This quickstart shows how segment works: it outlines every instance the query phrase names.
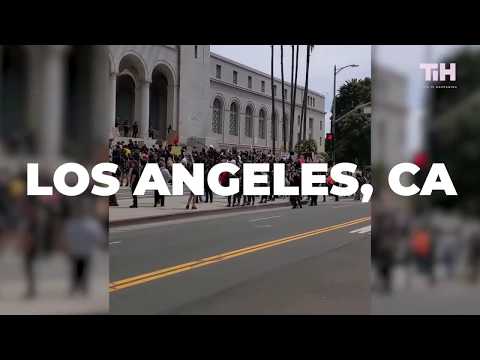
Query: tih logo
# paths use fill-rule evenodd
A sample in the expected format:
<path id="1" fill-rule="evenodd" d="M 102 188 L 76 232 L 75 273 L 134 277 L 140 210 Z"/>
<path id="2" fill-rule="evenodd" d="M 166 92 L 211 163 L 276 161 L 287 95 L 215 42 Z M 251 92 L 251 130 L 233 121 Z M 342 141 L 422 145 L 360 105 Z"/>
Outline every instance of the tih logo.
<path id="1" fill-rule="evenodd" d="M 456 81 L 456 63 L 448 63 L 450 64 L 442 63 L 421 63 L 419 67 L 425 71 L 425 81 L 429 82 L 434 81 L 452 81 L 450 82 Z"/>

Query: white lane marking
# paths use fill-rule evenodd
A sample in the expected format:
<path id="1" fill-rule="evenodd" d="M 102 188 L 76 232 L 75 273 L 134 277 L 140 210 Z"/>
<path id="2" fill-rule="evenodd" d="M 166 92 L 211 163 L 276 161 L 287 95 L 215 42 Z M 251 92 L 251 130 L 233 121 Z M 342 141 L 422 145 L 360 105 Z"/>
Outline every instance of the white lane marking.
<path id="1" fill-rule="evenodd" d="M 353 234 L 357 234 L 355 233 L 362 234 L 363 234 L 371 232 L 371 225 L 370 225 L 363 227 L 359 229 L 354 230 L 349 233 Z"/>
<path id="2" fill-rule="evenodd" d="M 353 205 L 341 205 L 339 206 L 333 206 L 331 207 L 335 209 L 338 208 L 350 207 Z"/>
<path id="3" fill-rule="evenodd" d="M 270 228 L 273 226 L 269 224 L 265 224 L 267 225 L 257 225 L 254 227 L 259 228 Z"/>
<path id="4" fill-rule="evenodd" d="M 250 222 L 257 222 L 271 219 L 275 218 L 279 218 L 282 216 L 272 216 L 268 217 L 262 218 L 252 219 L 248 221 Z"/>
<path id="5" fill-rule="evenodd" d="M 108 232 L 111 234 L 127 232 L 138 230 L 142 230 L 152 228 L 171 225 L 186 223 L 208 221 L 216 219 L 227 218 L 242 215 L 247 215 L 257 213 L 271 212 L 290 211 L 292 207 L 286 206 L 285 207 L 271 208 L 264 209 L 258 208 L 252 208 L 252 211 L 248 210 L 241 212 L 231 212 L 215 214 L 202 215 L 191 218 L 178 219 L 174 220 L 161 220 L 158 222 L 154 222 L 143 224 L 136 224 L 111 227 Z"/>
<path id="6" fill-rule="evenodd" d="M 115 241 L 117 242 L 111 242 L 108 244 L 112 245 L 116 245 L 122 243 L 119 241 Z"/>

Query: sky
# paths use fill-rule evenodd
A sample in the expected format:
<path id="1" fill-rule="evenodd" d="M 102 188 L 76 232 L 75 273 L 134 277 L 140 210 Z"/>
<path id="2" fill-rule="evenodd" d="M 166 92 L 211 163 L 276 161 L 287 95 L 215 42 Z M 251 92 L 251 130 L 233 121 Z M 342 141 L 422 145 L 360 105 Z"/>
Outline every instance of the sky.
<path id="1" fill-rule="evenodd" d="M 315 45 L 310 59 L 309 88 L 315 91 L 325 95 L 325 110 L 329 119 L 333 95 L 333 73 L 334 65 L 340 67 L 358 63 L 359 67 L 345 69 L 337 75 L 337 91 L 344 82 L 354 78 L 361 79 L 371 76 L 371 45 Z M 211 45 L 211 51 L 269 74 L 271 55 L 270 45 Z M 305 79 L 306 57 L 306 46 L 301 45 L 300 49 L 299 60 L 298 83 L 303 86 Z M 291 45 L 284 45 L 284 80 L 290 82 L 291 70 Z M 281 77 L 280 56 L 280 44 L 274 47 L 275 54 L 274 75 L 279 78 Z M 328 132 L 331 125 L 327 121 L 325 128 Z"/>
<path id="2" fill-rule="evenodd" d="M 422 148 L 423 136 L 423 121 L 425 105 L 424 72 L 420 68 L 420 63 L 435 63 L 440 62 L 452 54 L 462 49 L 464 45 L 382 45 L 373 47 L 373 58 L 374 62 L 397 72 L 405 77 L 407 82 L 407 98 L 405 101 L 408 109 L 407 130 L 407 139 L 405 151 L 407 155 L 414 153 Z M 479 48 L 479 46 L 468 46 L 473 50 Z"/>
<path id="3" fill-rule="evenodd" d="M 347 68 L 337 76 L 337 92 L 342 83 L 353 78 L 371 77 L 372 61 L 404 75 L 407 81 L 407 96 L 405 100 L 408 110 L 408 117 L 406 127 L 407 136 L 405 154 L 411 154 L 422 147 L 422 135 L 425 98 L 423 71 L 419 67 L 420 63 L 439 62 L 446 57 L 461 49 L 462 45 L 388 45 L 374 46 L 372 59 L 372 46 L 368 45 L 316 45 L 312 53 L 309 83 L 309 88 L 325 95 L 325 110 L 329 119 L 331 110 L 333 87 L 333 68 L 335 64 L 340 67 L 351 64 L 359 64 L 359 68 Z M 270 45 L 211 45 L 211 51 L 270 74 Z M 305 76 L 306 46 L 301 46 L 299 70 L 299 83 L 303 85 Z M 291 54 L 291 46 L 284 46 L 284 65 L 286 81 L 290 79 Z M 280 78 L 280 46 L 275 46 L 275 76 Z M 327 132 L 331 129 L 328 121 L 325 127 Z M 468 46 L 474 49 L 480 46 Z"/>

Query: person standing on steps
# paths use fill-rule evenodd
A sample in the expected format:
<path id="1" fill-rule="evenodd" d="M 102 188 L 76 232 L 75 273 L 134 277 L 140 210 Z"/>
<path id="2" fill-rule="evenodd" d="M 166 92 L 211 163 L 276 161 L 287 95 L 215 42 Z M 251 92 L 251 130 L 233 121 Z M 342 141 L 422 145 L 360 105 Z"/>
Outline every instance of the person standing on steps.
<path id="1" fill-rule="evenodd" d="M 135 121 L 132 126 L 132 136 L 133 138 L 137 138 L 138 136 L 138 132 L 139 128 L 138 127 L 138 123 Z"/>

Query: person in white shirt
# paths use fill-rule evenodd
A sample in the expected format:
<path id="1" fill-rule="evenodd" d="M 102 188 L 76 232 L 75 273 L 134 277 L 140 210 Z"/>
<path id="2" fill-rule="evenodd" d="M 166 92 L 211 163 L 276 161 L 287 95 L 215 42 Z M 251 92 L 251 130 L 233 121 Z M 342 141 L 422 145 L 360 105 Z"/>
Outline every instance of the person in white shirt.
<path id="1" fill-rule="evenodd" d="M 66 221 L 64 231 L 65 239 L 68 253 L 70 257 L 72 271 L 71 276 L 71 293 L 72 295 L 79 291 L 85 296 L 88 292 L 88 275 L 91 263 L 92 256 L 96 247 L 101 245 L 106 241 L 107 231 L 100 223 L 97 219 L 87 213 L 88 212 L 80 208 L 79 212 Z"/>

